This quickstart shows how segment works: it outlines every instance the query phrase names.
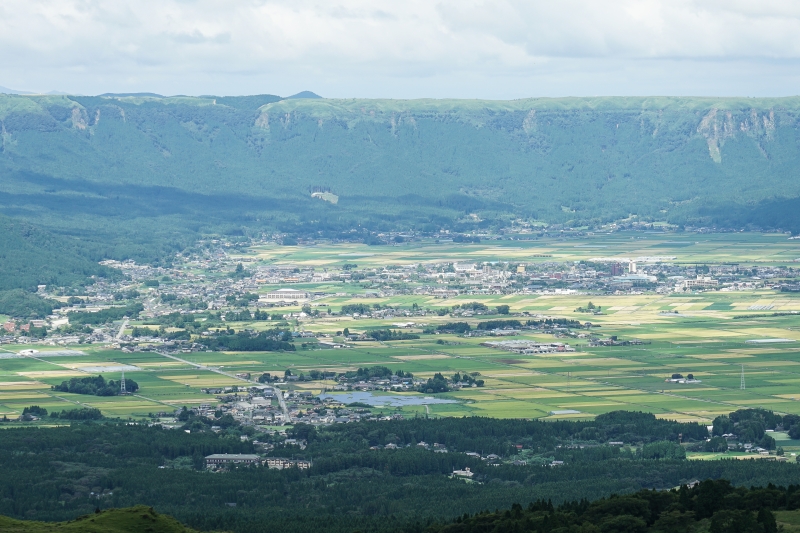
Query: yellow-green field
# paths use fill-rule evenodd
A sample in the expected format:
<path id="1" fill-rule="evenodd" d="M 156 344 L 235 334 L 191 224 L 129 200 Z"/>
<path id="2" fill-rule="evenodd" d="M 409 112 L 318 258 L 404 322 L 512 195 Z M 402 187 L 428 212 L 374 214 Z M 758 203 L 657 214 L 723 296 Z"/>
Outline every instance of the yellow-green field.
<path id="1" fill-rule="evenodd" d="M 301 246 L 264 245 L 255 247 L 240 257 L 252 260 L 261 260 L 279 264 L 290 264 L 314 266 L 334 266 L 346 263 L 356 263 L 361 267 L 367 267 L 443 261 L 518 261 L 530 263 L 578 261 L 602 257 L 675 257 L 674 264 L 790 264 L 800 257 L 800 241 L 788 239 L 786 234 L 735 233 L 721 234 L 671 234 L 632 232 L 621 232 L 610 234 L 598 234 L 579 239 L 536 238 L 524 236 L 527 240 L 486 241 L 478 244 L 457 244 L 445 242 L 406 243 L 389 246 L 369 246 L 362 244 L 348 244 Z"/>
<path id="2" fill-rule="evenodd" d="M 194 353 L 183 356 L 202 365 L 223 366 L 226 371 L 282 373 L 287 367 L 298 373 L 314 369 L 343 371 L 367 365 L 383 365 L 427 378 L 437 372 L 480 372 L 487 385 L 447 395 L 463 403 L 429 406 L 432 413 L 448 416 L 468 414 L 502 417 L 547 417 L 550 411 L 573 409 L 589 416 L 615 409 L 643 410 L 678 419 L 710 421 L 714 416 L 743 407 L 762 407 L 788 413 L 800 413 L 800 342 L 754 345 L 746 340 L 769 338 L 800 339 L 798 317 L 788 316 L 741 320 L 708 317 L 700 314 L 695 318 L 667 318 L 641 308 L 622 319 L 618 313 L 591 317 L 602 325 L 602 334 L 641 339 L 649 344 L 629 346 L 589 347 L 585 339 L 559 338 L 576 348 L 576 352 L 521 355 L 479 345 L 488 338 L 464 338 L 453 335 L 424 335 L 418 340 L 379 343 L 374 341 L 353 343 L 352 349 L 301 349 L 293 353 Z M 23 407 L 34 403 L 51 408 L 62 408 L 69 402 L 93 406 L 113 415 L 132 415 L 165 410 L 166 406 L 208 402 L 214 398 L 200 392 L 201 388 L 236 384 L 236 380 L 149 352 L 126 353 L 93 346 L 81 347 L 82 356 L 48 357 L 45 345 L 35 359 L 20 357 L 0 359 L 0 414 L 17 415 Z M 108 377 L 119 378 L 118 365 L 131 365 L 125 375 L 141 384 L 140 397 L 99 398 L 51 392 L 48 387 L 75 376 L 103 372 Z M 381 324 L 378 320 L 322 319 L 303 324 L 306 329 L 333 332 L 347 326 L 353 332 Z M 673 373 L 692 373 L 703 383 L 675 384 L 663 381 Z M 516 338 L 553 341 L 552 335 L 532 333 Z M 315 390 L 332 383 L 313 382 L 306 385 Z M 739 389 L 742 366 L 745 373 L 746 389 Z M 426 318 L 428 324 L 444 321 L 446 317 Z M 8 346 L 9 355 L 22 347 Z"/>
<path id="3" fill-rule="evenodd" d="M 342 304 L 362 302 L 434 308 L 477 300 L 491 306 L 507 303 L 512 311 L 571 318 L 596 324 L 601 335 L 643 340 L 640 346 L 589 347 L 587 338 L 554 338 L 550 334 L 526 332 L 520 339 L 567 342 L 577 351 L 524 356 L 479 345 L 489 338 L 464 338 L 453 335 L 422 335 L 420 340 L 354 343 L 348 349 L 301 349 L 288 353 L 191 353 L 182 356 L 201 365 L 222 366 L 229 372 L 281 373 L 290 367 L 296 374 L 314 369 L 343 371 L 369 365 L 383 365 L 425 378 L 437 373 L 480 372 L 486 386 L 445 394 L 460 403 L 407 407 L 402 410 L 432 415 L 549 418 L 552 411 L 579 410 L 581 419 L 618 409 L 649 411 L 663 417 L 709 423 L 715 416 L 741 408 L 760 407 L 783 413 L 800 414 L 800 314 L 742 319 L 733 317 L 757 313 L 748 307 L 772 305 L 766 314 L 800 312 L 800 295 L 765 289 L 748 291 L 594 296 L 541 294 L 461 296 L 444 300 L 426 296 L 405 295 L 386 298 L 328 296 L 313 305 L 338 309 Z M 175 406 L 215 402 L 199 389 L 237 384 L 230 378 L 150 352 L 125 353 L 100 346 L 81 346 L 82 356 L 48 357 L 46 351 L 56 349 L 41 345 L 37 358 L 0 356 L 0 415 L 17 416 L 26 405 L 37 404 L 52 410 L 78 404 L 96 407 L 111 416 L 135 416 L 170 410 Z M 421 244 L 378 247 L 343 245 L 296 247 L 266 246 L 255 248 L 247 259 L 277 263 L 318 266 L 357 262 L 359 266 L 469 260 L 569 261 L 602 256 L 675 256 L 674 263 L 789 264 L 800 255 L 800 243 L 780 235 L 741 234 L 648 236 L 640 233 L 633 236 L 595 236 L 582 241 L 489 242 L 477 245 Z M 49 387 L 64 380 L 110 367 L 105 377 L 118 379 L 120 373 L 107 365 L 131 365 L 125 374 L 142 386 L 137 396 L 104 398 L 55 393 Z M 300 320 L 297 327 L 333 335 L 347 327 L 352 333 L 411 320 L 418 324 L 412 331 L 461 318 L 427 316 L 384 320 L 337 317 Z M 672 373 L 693 374 L 701 383 L 679 384 L 664 382 Z M 574 312 L 590 300 L 604 309 L 601 316 Z M 308 382 L 289 386 L 317 391 L 334 383 Z M 341 293 L 342 284 L 315 284 L 314 288 Z M 233 328 L 266 328 L 268 323 L 232 323 Z M 791 342 L 755 344 L 746 341 L 784 338 Z M 28 346 L 5 346 L 10 356 Z M 747 388 L 739 388 L 743 368 Z M 486 316 L 468 319 L 473 325 Z"/>

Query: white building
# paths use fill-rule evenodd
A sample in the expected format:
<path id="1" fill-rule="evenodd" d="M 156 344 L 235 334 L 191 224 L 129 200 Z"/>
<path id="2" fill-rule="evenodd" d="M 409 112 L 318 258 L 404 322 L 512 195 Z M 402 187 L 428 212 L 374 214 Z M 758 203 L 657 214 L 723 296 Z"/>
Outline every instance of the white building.
<path id="1" fill-rule="evenodd" d="M 708 276 L 700 276 L 698 275 L 696 279 L 687 279 L 682 282 L 683 286 L 688 289 L 697 288 L 702 288 L 715 287 L 719 285 L 719 281 Z"/>
<path id="2" fill-rule="evenodd" d="M 304 460 L 296 460 L 284 458 L 270 457 L 267 458 L 265 463 L 268 468 L 281 470 L 290 468 L 307 469 L 311 467 L 311 462 Z"/>
<path id="3" fill-rule="evenodd" d="M 272 301 L 286 301 L 288 302 L 301 300 L 305 300 L 309 298 L 309 293 L 301 290 L 286 288 L 281 288 L 261 296 L 260 299 Z"/>

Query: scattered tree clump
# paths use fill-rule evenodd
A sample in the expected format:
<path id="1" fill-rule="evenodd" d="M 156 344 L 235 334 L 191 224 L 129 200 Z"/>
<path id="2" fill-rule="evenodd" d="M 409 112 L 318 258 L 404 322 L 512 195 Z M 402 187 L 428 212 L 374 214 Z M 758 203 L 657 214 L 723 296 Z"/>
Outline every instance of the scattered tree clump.
<path id="1" fill-rule="evenodd" d="M 120 394 L 121 390 L 121 383 L 113 380 L 106 381 L 103 376 L 99 375 L 95 377 L 73 378 L 68 381 L 64 381 L 59 385 L 55 385 L 50 388 L 55 391 L 78 394 L 101 396 L 115 396 Z M 139 389 L 139 385 L 132 379 L 126 377 L 126 391 L 131 393 L 135 392 Z"/>

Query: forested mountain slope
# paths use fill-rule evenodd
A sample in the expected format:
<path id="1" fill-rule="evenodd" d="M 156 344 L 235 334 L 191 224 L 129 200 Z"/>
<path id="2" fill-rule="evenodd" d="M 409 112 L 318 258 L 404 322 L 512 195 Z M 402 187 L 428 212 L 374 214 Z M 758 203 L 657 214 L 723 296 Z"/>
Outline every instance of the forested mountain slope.
<path id="1" fill-rule="evenodd" d="M 43 300 L 34 294 L 38 285 L 61 286 L 77 286 L 91 283 L 92 278 L 117 277 L 121 275 L 118 271 L 102 266 L 98 262 L 105 256 L 107 246 L 71 236 L 55 234 L 23 221 L 0 216 L 0 313 L 23 318 L 40 318 L 52 312 L 55 302 Z"/>
<path id="2" fill-rule="evenodd" d="M 96 263 L 102 258 L 99 252 L 95 252 L 94 256 L 86 249 L 85 244 L 69 237 L 49 233 L 27 223 L 0 216 L 0 291 L 16 289 L 36 290 L 37 285 L 70 285 L 83 283 L 91 276 L 103 277 L 120 275 L 115 271 Z"/>
<path id="3" fill-rule="evenodd" d="M 118 271 L 97 264 L 105 256 L 105 247 L 73 236 L 54 234 L 23 221 L 0 216 L 0 313 L 23 318 L 41 318 L 51 313 L 56 302 L 42 299 L 35 294 L 38 285 L 75 286 L 90 284 L 92 278 L 116 277 L 121 275 Z"/>
<path id="4" fill-rule="evenodd" d="M 739 221 L 760 223 L 748 218 L 752 206 L 763 200 L 800 197 L 798 129 L 800 98 L 576 98 L 503 101 L 282 99 L 269 95 L 246 97 L 88 97 L 0 95 L 0 211 L 112 243 L 121 236 L 144 247 L 151 242 L 177 241 L 200 230 L 239 232 L 253 227 L 295 230 L 404 227 L 435 228 L 455 224 L 473 212 L 488 223 L 516 215 L 553 222 L 592 223 L 626 217 L 630 214 L 679 222 L 705 217 L 722 221 L 736 210 Z M 329 189 L 339 197 L 336 205 L 311 197 L 311 191 Z"/>

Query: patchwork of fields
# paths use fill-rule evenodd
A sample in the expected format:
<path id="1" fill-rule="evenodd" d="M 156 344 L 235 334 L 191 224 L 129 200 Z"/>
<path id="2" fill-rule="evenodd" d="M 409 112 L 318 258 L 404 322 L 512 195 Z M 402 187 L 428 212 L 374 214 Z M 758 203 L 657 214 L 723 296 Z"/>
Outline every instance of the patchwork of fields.
<path id="1" fill-rule="evenodd" d="M 428 406 L 431 414 L 539 418 L 559 410 L 580 410 L 582 417 L 618 409 L 644 410 L 679 420 L 708 420 L 740 407 L 761 407 L 781 412 L 800 414 L 800 342 L 754 345 L 744 342 L 749 339 L 779 336 L 800 341 L 800 331 L 795 330 L 796 317 L 781 317 L 714 323 L 708 320 L 675 319 L 635 325 L 614 322 L 608 317 L 604 329 L 623 338 L 638 338 L 651 344 L 629 346 L 587 347 L 581 339 L 564 339 L 576 347 L 576 352 L 522 355 L 480 346 L 484 338 L 464 338 L 453 335 L 424 335 L 419 340 L 378 343 L 374 341 L 356 343 L 352 349 L 320 349 L 281 353 L 195 353 L 186 355 L 192 362 L 229 371 L 258 373 L 306 372 L 313 369 L 343 371 L 369 365 L 383 365 L 428 378 L 435 373 L 480 372 L 486 386 L 447 394 L 461 403 Z M 170 410 L 174 406 L 213 402 L 213 397 L 200 392 L 201 388 L 235 385 L 237 380 L 150 352 L 126 353 L 85 346 L 78 354 L 49 356 L 45 346 L 35 359 L 11 354 L 17 347 L 0 357 L 0 413 L 15 417 L 26 405 L 37 404 L 52 410 L 76 403 L 99 408 L 108 414 L 123 416 Z M 140 397 L 93 397 L 51 392 L 49 387 L 72 377 L 101 373 L 117 380 L 121 370 L 140 384 Z M 700 383 L 677 384 L 664 382 L 673 373 L 693 373 Z M 319 391 L 333 382 L 303 382 L 293 386 Z M 308 324 L 307 329 L 343 327 L 338 324 Z M 525 339 L 551 341 L 551 335 L 524 335 Z M 352 332 L 364 326 L 358 321 L 348 321 Z M 747 388 L 739 388 L 743 368 Z M 403 408 L 425 410 L 423 406 Z"/>
<path id="2" fill-rule="evenodd" d="M 560 338 L 575 348 L 575 352 L 523 355 L 481 346 L 488 338 L 466 338 L 453 335 L 421 335 L 420 340 L 355 342 L 347 349 L 301 349 L 285 353 L 232 353 L 202 352 L 182 355 L 192 365 L 151 352 L 124 353 L 101 346 L 81 346 L 70 351 L 50 346 L 33 346 L 41 352 L 30 358 L 17 353 L 32 346 L 4 346 L 0 356 L 0 416 L 16 417 L 25 406 L 36 404 L 53 411 L 79 404 L 99 408 L 109 416 L 134 417 L 215 401 L 200 389 L 242 383 L 208 369 L 213 366 L 227 372 L 280 373 L 290 368 L 296 374 L 316 369 L 341 372 L 362 366 L 382 365 L 426 378 L 436 373 L 479 372 L 486 385 L 444 394 L 458 403 L 382 408 L 436 416 L 472 416 L 541 418 L 588 417 L 618 409 L 649 411 L 662 417 L 709 422 L 717 415 L 749 406 L 800 415 L 800 314 L 800 295 L 767 289 L 660 294 L 580 295 L 541 294 L 461 296 L 444 300 L 426 296 L 406 295 L 375 299 L 352 294 L 328 297 L 313 303 L 336 309 L 347 302 L 437 308 L 476 300 L 491 306 L 507 303 L 512 311 L 593 321 L 601 335 L 642 340 L 642 345 L 590 347 L 587 338 Z M 781 236 L 725 234 L 662 238 L 590 238 L 585 240 L 455 246 L 451 244 L 375 248 L 359 245 L 254 248 L 249 259 L 289 264 L 337 264 L 356 260 L 360 266 L 407 262 L 477 260 L 571 261 L 603 256 L 672 256 L 675 263 L 788 264 L 800 255 L 800 245 Z M 107 398 L 56 393 L 50 387 L 72 377 L 103 373 L 107 378 L 118 379 L 122 370 L 140 385 L 139 395 Z M 334 335 L 346 327 L 353 333 L 376 327 L 391 327 L 392 320 L 333 318 L 303 319 L 296 327 Z M 428 315 L 419 319 L 413 331 L 455 319 Z M 334 382 L 298 382 L 285 387 L 320 391 Z M 693 374 L 700 382 L 679 384 L 664 381 L 674 373 Z M 574 312 L 590 300 L 604 309 L 600 316 Z M 526 331 L 520 338 L 552 343 L 553 335 Z M 314 290 L 342 291 L 340 284 L 315 284 Z M 264 322 L 230 324 L 235 328 L 265 328 Z M 579 414 L 552 416 L 551 412 L 573 410 Z M 787 312 L 781 316 L 736 317 Z M 768 308 L 767 312 L 752 311 L 753 306 Z"/>
<path id="3" fill-rule="evenodd" d="M 607 235 L 590 235 L 583 239 L 538 238 L 530 240 L 487 241 L 477 244 L 455 244 L 451 242 L 432 242 L 403 244 L 392 246 L 368 246 L 361 244 L 347 244 L 304 246 L 288 246 L 266 245 L 253 247 L 243 258 L 263 260 L 275 263 L 322 266 L 355 263 L 363 267 L 438 261 L 522 261 L 529 263 L 578 261 L 602 257 L 671 257 L 670 263 L 679 264 L 790 264 L 800 257 L 800 241 L 787 239 L 785 234 L 734 233 L 716 234 L 671 234 L 632 232 L 621 232 Z"/>

